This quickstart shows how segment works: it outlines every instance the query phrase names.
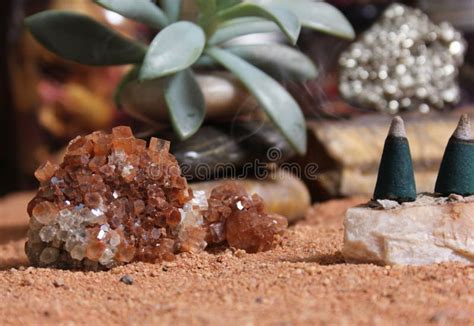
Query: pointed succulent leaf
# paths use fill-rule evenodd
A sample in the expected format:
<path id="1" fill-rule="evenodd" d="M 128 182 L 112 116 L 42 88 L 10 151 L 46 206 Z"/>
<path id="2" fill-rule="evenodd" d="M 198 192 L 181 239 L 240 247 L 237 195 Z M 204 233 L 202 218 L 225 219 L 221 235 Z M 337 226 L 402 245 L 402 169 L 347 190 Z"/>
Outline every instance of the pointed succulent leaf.
<path id="1" fill-rule="evenodd" d="M 196 79 L 190 68 L 186 69 L 168 77 L 164 91 L 165 99 L 173 129 L 182 140 L 186 139 L 193 135 L 200 127 L 204 121 L 205 111 L 205 103 L 204 96 Z"/>
<path id="2" fill-rule="evenodd" d="M 113 97 L 116 106 L 119 107 L 121 106 L 121 96 L 124 89 L 130 82 L 137 79 L 138 78 L 138 74 L 140 70 L 141 65 L 137 65 L 130 69 L 123 77 L 120 82 L 115 89 Z"/>
<path id="3" fill-rule="evenodd" d="M 205 45 L 205 36 L 203 30 L 195 24 L 190 22 L 182 21 L 170 25 L 157 34 L 151 44 L 143 62 L 140 74 L 140 80 L 145 80 L 157 78 L 172 74 L 185 69 L 192 65 L 200 57 Z"/>
<path id="4" fill-rule="evenodd" d="M 157 29 L 162 28 L 169 23 L 168 19 L 164 12 L 150 0 L 93 0 L 99 5 L 107 9 L 115 12 L 123 16 Z"/>
<path id="5" fill-rule="evenodd" d="M 217 10 L 218 11 L 223 10 L 236 5 L 242 2 L 242 0 L 216 0 Z"/>
<path id="6" fill-rule="evenodd" d="M 246 17 L 244 18 L 239 18 L 230 20 L 222 23 L 214 34 L 209 40 L 209 44 L 219 44 L 227 41 L 233 38 L 249 34 L 259 33 L 276 32 L 280 31 L 279 27 L 274 22 L 267 20 L 258 18 L 250 17 Z"/>
<path id="7" fill-rule="evenodd" d="M 292 44 L 295 44 L 298 38 L 301 28 L 299 20 L 292 12 L 281 7 L 271 6 L 262 6 L 250 3 L 243 3 L 229 8 L 218 13 L 219 19 L 223 21 L 250 16 L 264 18 L 277 24 L 281 31 L 285 34 Z"/>
<path id="8" fill-rule="evenodd" d="M 182 0 L 160 0 L 160 3 L 162 8 L 166 14 L 170 22 L 176 22 L 179 18 L 181 10 Z"/>
<path id="9" fill-rule="evenodd" d="M 211 57 L 235 75 L 255 97 L 270 118 L 298 153 L 303 154 L 306 152 L 306 132 L 304 116 L 299 106 L 291 96 L 280 84 L 260 70 L 244 60 L 233 54 L 225 50 L 215 47 L 211 47 L 205 52 Z"/>
<path id="10" fill-rule="evenodd" d="M 301 81 L 315 79 L 317 76 L 317 69 L 311 60 L 301 52 L 291 47 L 279 44 L 251 44 L 247 45 L 239 45 L 226 47 L 227 50 L 256 66 L 273 77 L 280 80 L 288 79 Z"/>
<path id="11" fill-rule="evenodd" d="M 303 27 L 321 31 L 330 34 L 344 38 L 353 39 L 355 35 L 354 31 L 351 25 L 341 12 L 332 5 L 322 1 L 308 0 L 248 0 L 249 2 L 261 5 L 269 5 L 280 6 L 292 11 L 299 19 Z"/>
<path id="12" fill-rule="evenodd" d="M 26 18 L 25 22 L 34 37 L 44 46 L 50 51 L 68 60 L 83 64 L 92 65 L 116 65 L 138 63 L 142 61 L 146 51 L 146 46 L 124 37 L 114 31 L 87 16 L 72 12 L 51 10 L 41 12 Z"/>

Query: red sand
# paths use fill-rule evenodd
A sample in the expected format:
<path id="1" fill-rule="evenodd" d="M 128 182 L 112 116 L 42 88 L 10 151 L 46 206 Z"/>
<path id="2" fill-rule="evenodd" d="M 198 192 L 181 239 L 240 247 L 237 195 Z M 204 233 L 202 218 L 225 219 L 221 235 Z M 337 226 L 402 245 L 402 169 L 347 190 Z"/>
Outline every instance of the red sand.
<path id="1" fill-rule="evenodd" d="M 173 263 L 155 264 L 136 263 L 104 272 L 83 272 L 33 268 L 28 266 L 23 249 L 27 224 L 26 205 L 32 193 L 14 195 L 0 200 L 0 292 L 2 296 L 0 308 L 0 324 L 51 324 L 55 323 L 132 324 L 250 324 L 341 324 L 345 325 L 366 324 L 394 325 L 405 324 L 445 324 L 474 325 L 474 266 L 447 264 L 419 267 L 383 267 L 364 264 L 356 265 L 343 263 L 340 253 L 343 235 L 342 214 L 347 207 L 364 200 L 358 199 L 334 201 L 316 206 L 308 212 L 307 219 L 290 228 L 281 247 L 269 252 L 257 254 L 247 254 L 241 251 L 222 250 L 196 255 L 182 255 Z M 133 277 L 133 285 L 127 285 L 119 281 L 124 274 Z"/>

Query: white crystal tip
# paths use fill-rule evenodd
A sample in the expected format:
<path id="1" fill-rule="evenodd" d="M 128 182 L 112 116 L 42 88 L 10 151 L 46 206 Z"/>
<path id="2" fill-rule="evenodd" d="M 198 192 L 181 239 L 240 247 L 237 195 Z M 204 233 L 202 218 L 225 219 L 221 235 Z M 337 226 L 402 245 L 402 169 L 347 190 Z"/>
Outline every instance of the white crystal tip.
<path id="1" fill-rule="evenodd" d="M 452 136 L 457 139 L 464 140 L 473 140 L 472 133 L 470 119 L 468 115 L 466 114 L 462 114 L 458 123 L 457 127 L 454 132 Z"/>
<path id="2" fill-rule="evenodd" d="M 399 116 L 395 116 L 392 120 L 388 135 L 389 136 L 406 138 L 407 137 L 406 133 L 403 119 Z"/>

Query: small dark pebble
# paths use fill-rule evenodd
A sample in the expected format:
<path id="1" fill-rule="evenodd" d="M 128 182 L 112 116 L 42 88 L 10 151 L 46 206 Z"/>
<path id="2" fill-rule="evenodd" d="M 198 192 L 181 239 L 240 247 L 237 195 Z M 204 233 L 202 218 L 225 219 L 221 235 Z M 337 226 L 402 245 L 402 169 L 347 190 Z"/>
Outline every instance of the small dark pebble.
<path id="1" fill-rule="evenodd" d="M 56 288 L 63 287 L 65 284 L 63 279 L 57 279 L 53 281 L 53 284 Z"/>
<path id="2" fill-rule="evenodd" d="M 165 265 L 165 266 L 162 267 L 162 270 L 166 272 L 169 270 L 169 267 Z"/>
<path id="3" fill-rule="evenodd" d="M 33 285 L 33 282 L 31 278 L 27 277 L 23 279 L 22 279 L 20 283 L 21 286 L 29 286 Z"/>
<path id="4" fill-rule="evenodd" d="M 264 301 L 262 297 L 257 297 L 255 300 L 255 302 L 259 304 L 263 303 L 263 301 Z"/>
<path id="5" fill-rule="evenodd" d="M 128 285 L 132 285 L 133 283 L 133 279 L 132 277 L 128 275 L 125 275 L 120 278 L 120 280 L 121 282 Z"/>

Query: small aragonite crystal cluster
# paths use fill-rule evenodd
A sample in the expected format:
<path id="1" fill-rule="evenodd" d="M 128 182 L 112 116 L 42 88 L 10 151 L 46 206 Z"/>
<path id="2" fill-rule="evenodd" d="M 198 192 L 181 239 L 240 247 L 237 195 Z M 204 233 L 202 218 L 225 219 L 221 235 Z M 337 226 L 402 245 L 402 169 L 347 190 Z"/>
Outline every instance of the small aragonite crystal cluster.
<path id="1" fill-rule="evenodd" d="M 220 243 L 226 240 L 231 247 L 239 248 L 252 253 L 269 250 L 273 247 L 275 239 L 275 235 L 281 234 L 286 228 L 288 224 L 286 217 L 275 214 L 266 214 L 264 204 L 262 198 L 256 194 L 249 196 L 243 187 L 229 181 L 228 183 L 214 188 L 209 199 L 209 203 L 208 210 L 204 213 L 206 224 L 209 224 L 209 232 L 206 240 L 210 243 Z"/>
<path id="2" fill-rule="evenodd" d="M 233 182 L 214 189 L 209 200 L 202 191 L 191 191 L 173 155 L 169 153 L 169 142 L 152 138 L 148 145 L 144 140 L 136 139 L 129 127 L 117 127 L 109 134 L 98 132 L 76 138 L 69 143 L 61 166 L 47 162 L 34 173 L 40 184 L 38 192 L 28 205 L 30 220 L 26 252 L 33 265 L 96 269 L 107 268 L 134 261 L 154 262 L 174 259 L 175 254 L 182 252 L 199 252 L 210 244 L 227 242 L 233 247 L 254 252 L 271 249 L 287 225 L 284 217 L 266 214 L 263 203 L 258 196 L 250 196 L 240 187 Z"/>

